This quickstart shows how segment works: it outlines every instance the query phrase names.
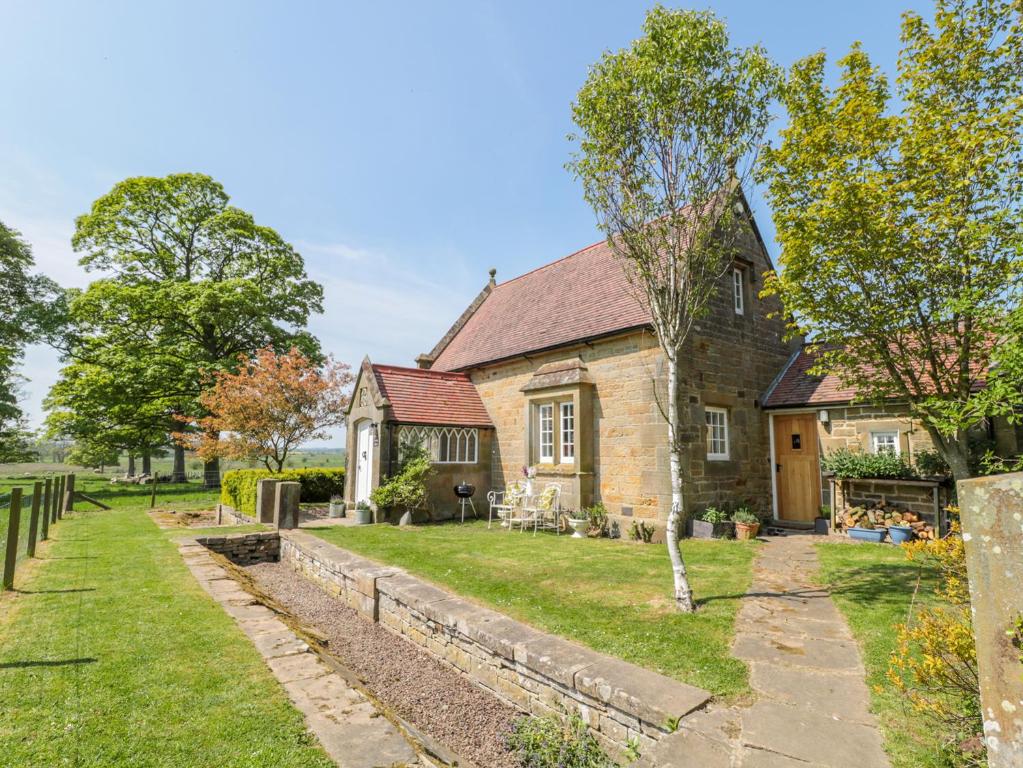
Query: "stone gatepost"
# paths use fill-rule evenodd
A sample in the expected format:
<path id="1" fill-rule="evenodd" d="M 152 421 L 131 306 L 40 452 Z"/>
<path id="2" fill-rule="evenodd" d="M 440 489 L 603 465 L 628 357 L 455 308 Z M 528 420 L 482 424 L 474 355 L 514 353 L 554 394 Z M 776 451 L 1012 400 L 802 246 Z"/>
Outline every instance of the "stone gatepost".
<path id="1" fill-rule="evenodd" d="M 958 487 L 979 671 L 984 732 L 990 768 L 1006 768 L 1023 766 L 1023 651 L 1020 646 L 1023 632 L 1023 510 L 1023 472 L 972 479 L 961 482 Z"/>
<path id="2" fill-rule="evenodd" d="M 297 482 L 283 481 L 276 484 L 274 510 L 274 527 L 288 529 L 297 528 L 299 524 L 299 505 L 301 484 Z"/>
<path id="3" fill-rule="evenodd" d="M 275 487 L 281 480 L 270 478 L 265 478 L 257 481 L 255 508 L 255 515 L 259 523 L 274 524 Z"/>

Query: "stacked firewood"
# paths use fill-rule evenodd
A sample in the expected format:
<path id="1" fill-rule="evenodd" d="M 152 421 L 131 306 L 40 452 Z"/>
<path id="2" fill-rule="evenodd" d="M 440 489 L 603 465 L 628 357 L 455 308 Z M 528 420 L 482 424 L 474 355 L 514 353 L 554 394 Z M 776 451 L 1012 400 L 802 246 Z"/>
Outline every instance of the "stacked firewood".
<path id="1" fill-rule="evenodd" d="M 891 526 L 907 526 L 912 528 L 916 538 L 930 540 L 937 538 L 937 533 L 933 525 L 921 519 L 920 515 L 908 509 L 882 500 L 868 502 L 846 509 L 841 518 L 842 528 L 858 527 L 868 529 L 887 528 Z"/>

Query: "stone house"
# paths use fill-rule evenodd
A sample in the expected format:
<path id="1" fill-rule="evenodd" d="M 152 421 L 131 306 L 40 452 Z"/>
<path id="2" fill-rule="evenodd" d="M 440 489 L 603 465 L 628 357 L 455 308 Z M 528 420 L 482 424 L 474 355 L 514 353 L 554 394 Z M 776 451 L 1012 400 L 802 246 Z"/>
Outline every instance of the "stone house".
<path id="1" fill-rule="evenodd" d="M 485 492 L 521 478 L 523 466 L 537 467 L 537 484 L 555 482 L 562 486 L 562 508 L 579 509 L 601 501 L 621 525 L 638 518 L 655 523 L 665 521 L 670 507 L 667 430 L 661 411 L 666 385 L 666 364 L 651 327 L 649 311 L 635 293 L 606 243 L 602 241 L 506 282 L 497 283 L 493 269 L 488 283 L 431 351 L 416 358 L 418 368 L 381 367 L 366 360 L 360 370 L 348 418 L 349 504 L 364 500 L 394 465 L 401 435 L 414 435 L 429 446 L 439 471 L 431 490 L 431 507 L 435 516 L 451 515 L 456 505 L 452 485 L 464 478 L 477 486 L 476 504 L 485 515 Z M 760 400 L 793 353 L 794 345 L 783 339 L 784 325 L 778 300 L 759 297 L 763 273 L 774 268 L 751 214 L 740 254 L 722 277 L 709 314 L 694 327 L 681 380 L 688 409 L 687 509 L 694 510 L 713 504 L 735 507 L 746 502 L 763 513 L 771 512 L 772 472 L 769 425 Z"/>
<path id="2" fill-rule="evenodd" d="M 486 492 L 521 478 L 524 467 L 536 467 L 538 486 L 556 482 L 562 487 L 562 509 L 580 509 L 601 501 L 620 527 L 638 519 L 662 525 L 670 509 L 667 428 L 661 410 L 666 388 L 666 363 L 652 330 L 648 308 L 636 294 L 606 243 L 602 241 L 500 284 L 491 269 L 490 280 L 430 352 L 418 356 L 414 369 L 363 362 L 348 415 L 348 504 L 367 500 L 372 489 L 397 468 L 400 441 L 409 438 L 428 446 L 437 469 L 430 488 L 430 513 L 436 519 L 456 513 L 455 485 L 463 480 L 477 486 L 476 507 L 485 514 Z M 709 312 L 693 329 L 680 379 L 689 414 L 684 461 L 686 510 L 690 513 L 715 504 L 729 509 L 746 503 L 763 515 L 796 525 L 810 524 L 822 506 L 842 502 L 821 471 L 821 455 L 838 447 L 897 452 L 911 458 L 932 447 L 928 434 L 901 403 L 864 404 L 834 376 L 817 377 L 807 373 L 815 359 L 801 341 L 785 342 L 782 309 L 777 299 L 759 297 L 763 275 L 774 268 L 751 213 L 740 253 L 723 277 Z M 1003 457 L 1023 453 L 1023 429 L 993 420 L 987 434 Z M 934 482 L 909 492 L 905 502 L 932 509 L 939 501 Z"/>
<path id="3" fill-rule="evenodd" d="M 856 390 L 843 386 L 837 375 L 817 376 L 809 372 L 815 362 L 815 355 L 810 348 L 801 348 L 792 356 L 764 395 L 763 404 L 768 420 L 772 464 L 776 467 L 772 504 L 775 518 L 799 523 L 811 521 L 822 504 L 840 507 L 847 501 L 887 500 L 934 518 L 933 523 L 939 524 L 942 509 L 950 499 L 951 484 L 926 480 L 891 482 L 867 480 L 835 484 L 822 476 L 820 457 L 836 449 L 844 448 L 871 453 L 887 451 L 900 455 L 912 465 L 921 453 L 934 451 L 932 440 L 920 422 L 912 418 L 906 403 L 895 401 L 873 403 L 861 401 Z M 998 456 L 1011 457 L 1023 454 L 1023 425 L 1013 425 L 1000 417 L 988 420 L 977 432 L 976 437 L 987 442 Z"/>

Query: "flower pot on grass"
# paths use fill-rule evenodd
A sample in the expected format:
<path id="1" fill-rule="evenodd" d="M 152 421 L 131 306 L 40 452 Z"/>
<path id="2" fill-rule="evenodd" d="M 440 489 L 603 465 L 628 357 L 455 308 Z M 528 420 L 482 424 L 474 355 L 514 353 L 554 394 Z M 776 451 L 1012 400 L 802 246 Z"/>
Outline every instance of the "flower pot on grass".
<path id="1" fill-rule="evenodd" d="M 373 519 L 372 509 L 365 502 L 361 502 L 356 506 L 355 513 L 355 521 L 357 525 L 363 525 L 372 523 Z"/>
<path id="2" fill-rule="evenodd" d="M 752 540 L 756 538 L 759 532 L 760 524 L 759 522 L 751 523 L 744 523 L 736 522 L 735 525 L 736 539 L 741 540 Z"/>
<path id="3" fill-rule="evenodd" d="M 760 519 L 745 505 L 735 511 L 732 516 L 732 520 L 735 526 L 736 538 L 739 540 L 751 540 L 756 538 L 759 532 L 760 526 Z"/>
<path id="4" fill-rule="evenodd" d="M 332 497 L 329 502 L 328 515 L 331 518 L 339 518 L 344 517 L 345 507 L 342 497 Z"/>
<path id="5" fill-rule="evenodd" d="M 584 518 L 566 517 L 569 526 L 573 532 L 570 538 L 585 538 L 589 525 L 589 518 Z"/>
<path id="6" fill-rule="evenodd" d="M 731 538 L 734 534 L 734 530 L 733 523 L 729 521 L 711 522 L 700 519 L 689 519 L 689 535 L 694 538 L 706 539 L 719 538 Z"/>

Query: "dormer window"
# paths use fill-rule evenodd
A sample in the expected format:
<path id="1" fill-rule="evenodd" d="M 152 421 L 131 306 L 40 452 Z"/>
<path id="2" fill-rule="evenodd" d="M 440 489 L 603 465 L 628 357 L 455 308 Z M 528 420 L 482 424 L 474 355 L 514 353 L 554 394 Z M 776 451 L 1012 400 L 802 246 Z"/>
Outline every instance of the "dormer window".
<path id="1" fill-rule="evenodd" d="M 732 273 L 733 295 L 733 303 L 735 315 L 744 315 L 745 281 L 745 271 L 740 268 L 733 268 Z"/>

